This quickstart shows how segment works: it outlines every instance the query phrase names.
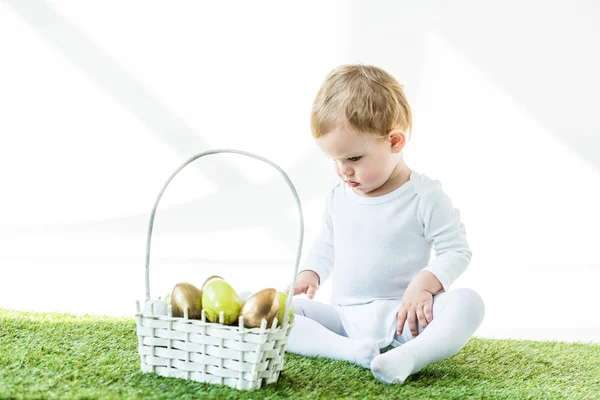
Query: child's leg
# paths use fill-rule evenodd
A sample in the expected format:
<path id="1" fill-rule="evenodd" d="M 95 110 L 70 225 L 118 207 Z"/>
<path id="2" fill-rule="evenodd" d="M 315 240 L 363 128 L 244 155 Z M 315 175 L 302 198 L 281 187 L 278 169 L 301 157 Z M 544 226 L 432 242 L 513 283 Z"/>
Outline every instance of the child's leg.
<path id="1" fill-rule="evenodd" d="M 333 306 L 306 299 L 293 299 L 295 313 L 294 326 L 291 331 L 287 347 L 287 351 L 307 356 L 320 356 L 340 360 L 346 360 L 368 368 L 374 357 L 380 353 L 375 341 L 368 339 L 351 339 L 346 336 L 339 315 Z"/>
<path id="2" fill-rule="evenodd" d="M 371 362 L 371 369 L 375 377 L 383 383 L 403 383 L 409 375 L 414 374 L 426 366 L 451 356 L 455 354 L 464 347 L 482 322 L 485 311 L 484 303 L 478 294 L 470 289 L 458 289 L 438 294 L 434 297 L 433 312 L 433 320 L 423 331 L 419 325 L 419 335 L 415 338 L 388 352 L 378 356 Z M 403 332 L 412 337 L 406 322 Z"/>

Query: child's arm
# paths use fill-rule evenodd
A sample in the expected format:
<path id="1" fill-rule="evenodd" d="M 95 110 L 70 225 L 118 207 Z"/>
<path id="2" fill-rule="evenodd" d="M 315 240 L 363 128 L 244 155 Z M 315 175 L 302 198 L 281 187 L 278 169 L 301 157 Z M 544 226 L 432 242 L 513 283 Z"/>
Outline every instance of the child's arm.
<path id="1" fill-rule="evenodd" d="M 401 334 L 407 321 L 413 337 L 418 335 L 417 320 L 423 330 L 433 319 L 433 295 L 448 290 L 450 285 L 467 267 L 470 261 L 472 253 L 466 239 L 466 234 L 464 226 L 460 220 L 460 212 L 454 208 L 450 199 L 442 190 L 438 189 L 424 196 L 420 212 L 423 222 L 425 238 L 435 246 L 436 258 L 425 268 L 413 277 L 403 296 L 401 309 L 398 313 L 397 333 Z"/>
<path id="2" fill-rule="evenodd" d="M 410 283 L 410 284 L 423 290 L 425 290 L 434 295 L 444 291 L 443 286 L 436 276 L 428 270 L 423 270 L 415 276 L 414 276 Z"/>
<path id="3" fill-rule="evenodd" d="M 330 277 L 333 267 L 334 262 L 333 239 L 333 228 L 330 211 L 331 195 L 327 201 L 324 213 L 321 229 L 310 250 L 304 262 L 304 267 L 299 270 L 296 286 L 295 290 L 296 294 L 306 293 L 309 299 L 313 298 L 320 284 Z"/>
<path id="4" fill-rule="evenodd" d="M 423 220 L 425 238 L 433 244 L 436 256 L 422 272 L 414 278 L 423 279 L 423 271 L 427 271 L 434 275 L 442 286 L 442 290 L 430 292 L 435 295 L 438 291 L 447 291 L 452 283 L 465 271 L 469 264 L 472 256 L 471 250 L 467 241 L 465 228 L 460 219 L 460 211 L 454 208 L 450 199 L 440 188 L 431 193 L 421 206 L 421 213 Z"/>

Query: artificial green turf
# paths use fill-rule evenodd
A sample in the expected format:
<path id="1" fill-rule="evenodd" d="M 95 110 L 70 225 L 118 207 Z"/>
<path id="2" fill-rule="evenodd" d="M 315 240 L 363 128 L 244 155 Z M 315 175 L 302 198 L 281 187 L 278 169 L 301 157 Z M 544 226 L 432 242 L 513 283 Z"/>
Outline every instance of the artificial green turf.
<path id="1" fill-rule="evenodd" d="M 252 392 L 241 392 L 230 388 L 140 373 L 135 319 L 19 312 L 0 309 L 0 398 L 97 398 L 184 399 L 199 398 L 222 399 L 265 399 L 288 398 L 301 399 L 334 398 L 379 399 L 445 399 L 449 398 L 516 399 L 547 399 L 554 398 L 577 399 L 600 399 L 600 345 L 506 340 L 472 339 L 463 350 L 453 357 L 430 366 L 409 378 L 404 385 L 384 385 L 375 380 L 370 371 L 344 362 L 286 354 L 285 367 L 277 383 Z"/>

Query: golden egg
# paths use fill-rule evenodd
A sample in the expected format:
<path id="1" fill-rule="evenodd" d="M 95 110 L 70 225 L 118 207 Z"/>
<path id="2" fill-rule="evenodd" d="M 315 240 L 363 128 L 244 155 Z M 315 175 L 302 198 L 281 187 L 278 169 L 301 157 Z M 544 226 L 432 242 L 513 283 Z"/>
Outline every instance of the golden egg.
<path id="1" fill-rule="evenodd" d="M 247 299 L 242 308 L 240 314 L 244 319 L 244 327 L 251 328 L 260 327 L 261 323 L 264 318 L 267 322 L 267 326 L 269 329 L 272 325 L 273 321 L 279 312 L 280 302 L 280 297 L 276 289 L 268 288 L 269 289 L 264 289 L 254 294 Z"/>
<path id="2" fill-rule="evenodd" d="M 175 317 L 184 317 L 184 308 L 188 307 L 188 318 L 193 319 L 201 319 L 202 303 L 202 291 L 192 284 L 185 282 L 181 282 L 176 284 L 171 294 L 172 315 Z"/>

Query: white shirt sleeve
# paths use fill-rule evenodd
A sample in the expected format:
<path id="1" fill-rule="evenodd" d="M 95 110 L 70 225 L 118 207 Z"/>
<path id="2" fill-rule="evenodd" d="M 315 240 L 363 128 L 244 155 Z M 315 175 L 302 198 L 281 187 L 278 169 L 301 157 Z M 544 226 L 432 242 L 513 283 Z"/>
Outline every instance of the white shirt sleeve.
<path id="1" fill-rule="evenodd" d="M 319 234 L 313 243 L 303 266 L 299 272 L 306 270 L 311 270 L 315 272 L 319 275 L 321 284 L 330 277 L 333 269 L 334 261 L 333 232 L 333 226 L 331 218 L 331 192 L 325 208 L 322 225 Z"/>
<path id="2" fill-rule="evenodd" d="M 460 211 L 454 208 L 450 199 L 441 189 L 430 192 L 422 204 L 421 213 L 423 220 L 425 238 L 433 244 L 436 256 L 424 270 L 429 271 L 435 275 L 441 283 L 446 292 L 449 287 L 467 268 L 472 256 L 470 248 L 467 241 L 465 228 L 460 219 Z"/>

